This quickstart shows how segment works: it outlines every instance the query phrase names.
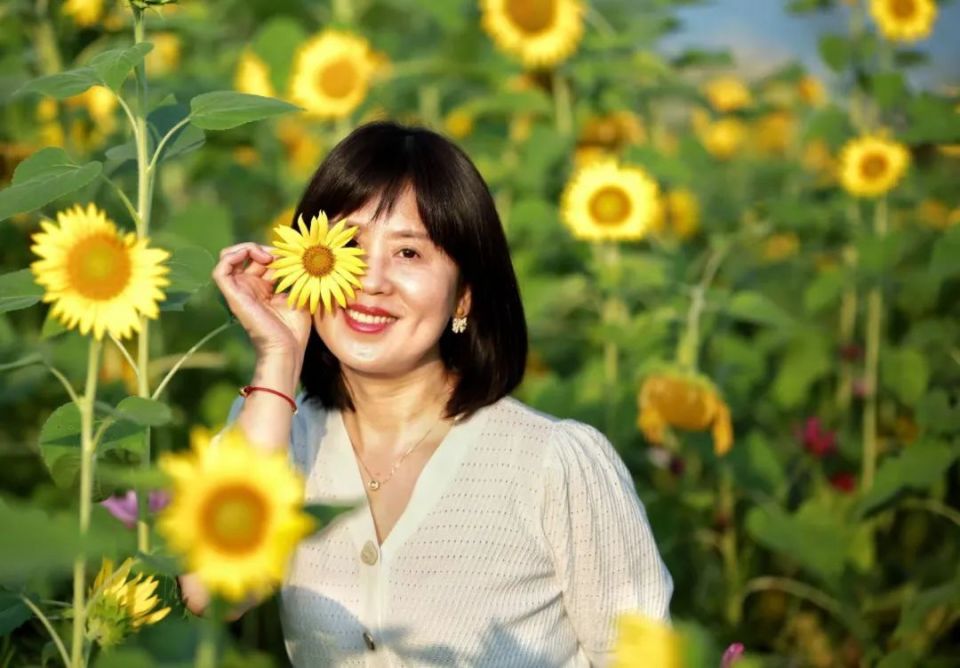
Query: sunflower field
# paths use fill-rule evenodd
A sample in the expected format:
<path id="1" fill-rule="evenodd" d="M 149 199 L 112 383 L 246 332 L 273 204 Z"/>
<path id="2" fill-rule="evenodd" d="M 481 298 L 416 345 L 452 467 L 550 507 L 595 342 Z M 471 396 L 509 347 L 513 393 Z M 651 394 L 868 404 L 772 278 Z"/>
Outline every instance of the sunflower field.
<path id="1" fill-rule="evenodd" d="M 0 5 L 0 654 L 0 666 L 287 666 L 275 597 L 235 621 L 227 621 L 229 604 L 274 592 L 296 541 L 323 526 L 339 509 L 305 506 L 286 457 L 261 455 L 236 431 L 209 447 L 253 366 L 253 349 L 209 278 L 220 249 L 242 240 L 272 244 L 271 229 L 291 224 L 296 199 L 328 150 L 360 123 L 387 118 L 434 129 L 453 139 L 471 155 L 492 190 L 508 236 L 530 327 L 531 355 L 518 398 L 538 409 L 590 423 L 605 432 L 631 469 L 675 585 L 670 628 L 627 614 L 620 620 L 616 666 L 956 667 L 960 641 L 960 89 L 921 87 L 911 73 L 928 57 L 920 47 L 953 3 L 943 0 L 775 0 L 799 18 L 828 11 L 844 19 L 818 38 L 827 79 L 791 64 L 748 78 L 729 51 L 695 47 L 667 56 L 659 46 L 678 26 L 678 11 L 698 0 L 4 0 Z M 211 615 L 196 618 L 180 601 L 174 576 L 189 569 L 215 594 Z M 264 483 L 246 482 L 255 467 Z"/>

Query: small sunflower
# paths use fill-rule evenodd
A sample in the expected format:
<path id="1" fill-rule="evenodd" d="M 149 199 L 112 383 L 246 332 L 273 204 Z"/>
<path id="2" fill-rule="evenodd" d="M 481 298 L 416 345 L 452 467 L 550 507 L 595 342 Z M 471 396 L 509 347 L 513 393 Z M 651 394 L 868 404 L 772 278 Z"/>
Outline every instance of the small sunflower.
<path id="1" fill-rule="evenodd" d="M 740 78 L 732 76 L 724 76 L 712 80 L 707 83 L 704 92 L 711 106 L 718 112 L 725 113 L 740 110 L 752 104 L 752 97 L 749 89 Z"/>
<path id="2" fill-rule="evenodd" d="M 231 601 L 238 601 L 250 595 L 265 595 L 283 579 L 290 556 L 297 543 L 314 529 L 314 521 L 302 511 L 304 481 L 290 466 L 286 453 L 281 450 L 270 453 L 258 450 L 250 444 L 238 427 L 231 427 L 212 439 L 206 434 L 198 433 L 190 452 L 160 455 L 159 466 L 172 480 L 173 501 L 158 517 L 158 528 L 174 551 L 183 556 L 187 567 L 196 574 L 207 589 Z"/>
<path id="3" fill-rule="evenodd" d="M 62 12 L 72 18 L 75 24 L 81 27 L 91 27 L 99 22 L 104 11 L 104 0 L 66 0 L 62 8 Z"/>
<path id="4" fill-rule="evenodd" d="M 637 613 L 623 613 L 616 619 L 617 641 L 611 668 L 634 668 L 640 666 L 655 666 L 659 668 L 682 668 L 686 663 L 684 659 L 683 644 L 679 633 L 666 623 Z"/>
<path id="5" fill-rule="evenodd" d="M 659 237 L 681 240 L 686 240 L 694 236 L 698 232 L 700 221 L 700 206 L 696 195 L 690 190 L 683 188 L 678 188 L 664 194 L 661 204 L 652 224 L 652 230 Z"/>
<path id="6" fill-rule="evenodd" d="M 867 135 L 849 141 L 842 149 L 839 160 L 839 177 L 842 185 L 850 194 L 860 197 L 876 197 L 886 193 L 897 185 L 904 175 L 908 167 L 910 157 L 907 148 L 901 144 L 876 135 Z"/>
<path id="7" fill-rule="evenodd" d="M 564 190 L 561 203 L 561 217 L 577 238 L 588 240 L 635 240 L 643 238 L 647 234 L 659 207 L 659 189 L 655 181 L 642 169 L 634 167 L 625 167 L 610 159 L 600 159 L 589 163 L 576 171 Z"/>
<path id="8" fill-rule="evenodd" d="M 240 56 L 237 64 L 233 83 L 236 90 L 242 93 L 267 97 L 275 97 L 275 92 L 271 80 L 268 66 L 252 50 L 245 50 Z"/>
<path id="9" fill-rule="evenodd" d="M 141 574 L 130 577 L 133 560 L 128 558 L 116 571 L 112 560 L 104 559 L 90 591 L 86 636 L 105 648 L 115 645 L 126 635 L 142 626 L 155 623 L 163 619 L 170 611 L 169 607 L 160 608 L 161 602 L 155 593 L 159 583 L 157 579 Z"/>
<path id="10" fill-rule="evenodd" d="M 754 126 L 753 138 L 756 148 L 760 153 L 768 155 L 781 155 L 787 152 L 793 143 L 793 139 L 796 133 L 796 119 L 789 111 L 774 111 L 759 118 Z"/>
<path id="11" fill-rule="evenodd" d="M 822 105 L 826 99 L 826 92 L 823 84 L 817 77 L 810 75 L 806 75 L 801 78 L 797 84 L 797 91 L 802 101 L 808 105 L 818 107 Z"/>
<path id="12" fill-rule="evenodd" d="M 148 239 L 138 239 L 134 233 L 120 233 L 104 212 L 91 203 L 85 210 L 79 205 L 57 214 L 58 226 L 46 221 L 41 222 L 42 231 L 33 235 L 32 251 L 41 258 L 30 265 L 37 283 L 47 289 L 42 301 L 54 303 L 51 314 L 69 328 L 79 325 L 80 333 L 85 335 L 92 330 L 95 338 L 101 339 L 105 331 L 122 339 L 140 330 L 140 316 L 156 319 L 159 314 L 157 304 L 166 298 L 161 288 L 170 284 L 165 275 L 170 271 L 163 263 L 171 256 L 166 250 L 147 247 Z"/>
<path id="13" fill-rule="evenodd" d="M 733 117 L 726 117 L 715 120 L 710 120 L 704 115 L 701 120 L 695 120 L 695 124 L 699 138 L 705 149 L 714 157 L 720 160 L 727 160 L 733 157 L 742 147 L 747 135 L 747 130 L 743 121 Z"/>
<path id="14" fill-rule="evenodd" d="M 275 292 L 279 293 L 292 286 L 288 300 L 290 306 L 302 307 L 309 301 L 310 312 L 315 313 L 321 298 L 326 312 L 331 310 L 331 295 L 341 307 L 346 307 L 346 296 L 354 297 L 354 287 L 362 287 L 358 278 L 367 266 L 361 258 L 363 253 L 362 249 L 344 246 L 355 237 L 358 228 L 346 224 L 346 220 L 339 221 L 331 229 L 325 212 L 320 212 L 319 216 L 313 217 L 308 229 L 301 214 L 297 221 L 298 231 L 289 226 L 279 225 L 274 228 L 274 254 L 281 256 L 268 266 L 275 271 L 274 277 L 282 279 L 275 287 Z"/>
<path id="15" fill-rule="evenodd" d="M 553 66 L 569 57 L 576 49 L 583 34 L 583 19 L 585 8 L 581 0 L 480 0 L 483 27 L 500 49 L 518 58 L 527 68 L 539 68 Z"/>
<path id="16" fill-rule="evenodd" d="M 793 232 L 783 232 L 770 235 L 763 241 L 760 251 L 761 257 L 764 262 L 772 264 L 786 260 L 796 255 L 800 248 L 800 240 L 797 234 Z"/>
<path id="17" fill-rule="evenodd" d="M 638 397 L 638 426 L 648 441 L 655 444 L 665 443 L 668 428 L 689 431 L 703 431 L 711 428 L 715 453 L 719 456 L 725 455 L 733 445 L 733 433 L 730 412 L 728 407 L 711 381 L 702 376 L 677 370 L 664 369 L 645 378 Z"/>
<path id="18" fill-rule="evenodd" d="M 154 47 L 145 57 L 147 71 L 156 76 L 165 76 L 174 72 L 180 64 L 182 47 L 180 38 L 177 34 L 170 32 L 159 32 L 152 35 L 150 40 Z"/>
<path id="19" fill-rule="evenodd" d="M 336 30 L 326 30 L 304 44 L 296 55 L 290 87 L 292 100 L 304 107 L 309 114 L 320 118 L 331 119 L 344 118 L 354 111 L 366 97 L 371 78 L 380 65 L 377 57 L 372 52 L 366 39 L 350 33 Z"/>
<path id="20" fill-rule="evenodd" d="M 930 35 L 937 16 L 937 6 L 935 0 L 870 0 L 870 11 L 880 30 L 886 39 L 899 42 L 910 42 L 924 39 Z"/>

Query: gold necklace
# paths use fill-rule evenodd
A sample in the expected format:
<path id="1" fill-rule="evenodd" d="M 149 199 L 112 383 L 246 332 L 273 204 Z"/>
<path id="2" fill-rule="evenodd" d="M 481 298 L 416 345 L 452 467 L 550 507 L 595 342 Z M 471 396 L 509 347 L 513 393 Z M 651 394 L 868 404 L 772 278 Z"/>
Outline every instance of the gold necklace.
<path id="1" fill-rule="evenodd" d="M 355 446 L 347 433 L 352 448 L 358 460 L 370 479 L 366 486 L 372 491 L 378 491 L 380 487 L 391 479 L 402 462 L 414 449 L 420 445 L 440 422 L 444 416 L 442 412 L 440 416 L 431 426 L 430 429 L 395 462 L 388 476 L 380 480 L 375 478 L 357 451 Z"/>

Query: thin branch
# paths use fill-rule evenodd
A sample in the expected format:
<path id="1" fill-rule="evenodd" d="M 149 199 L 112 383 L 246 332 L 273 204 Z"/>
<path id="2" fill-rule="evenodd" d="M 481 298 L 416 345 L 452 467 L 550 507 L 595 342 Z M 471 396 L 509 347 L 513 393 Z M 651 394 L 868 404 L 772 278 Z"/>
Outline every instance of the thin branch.
<path id="1" fill-rule="evenodd" d="M 111 334 L 110 338 L 122 354 L 127 362 L 133 370 L 137 377 L 139 378 L 139 370 L 134 360 L 123 344 Z"/>
<path id="2" fill-rule="evenodd" d="M 122 202 L 134 221 L 138 231 L 142 226 L 142 222 L 138 213 L 132 203 L 120 187 L 108 177 L 104 176 L 101 172 L 101 179 L 111 186 Z"/>
<path id="3" fill-rule="evenodd" d="M 902 507 L 924 510 L 947 519 L 960 527 L 960 513 L 946 505 L 934 499 L 906 499 L 901 502 Z"/>
<path id="4" fill-rule="evenodd" d="M 47 369 L 59 380 L 74 403 L 79 407 L 80 403 L 80 400 L 74 389 L 70 383 L 62 373 L 44 360 L 41 361 Z"/>
<path id="5" fill-rule="evenodd" d="M 108 415 L 101 423 L 93 438 L 93 444 L 94 450 L 100 443 L 100 441 L 106 430 L 116 422 L 116 418 Z"/>
<path id="6" fill-rule="evenodd" d="M 125 101 L 119 94 L 116 94 L 116 98 L 129 120 L 135 139 L 139 137 L 139 132 L 134 114 L 127 103 Z"/>
<path id="7" fill-rule="evenodd" d="M 70 668 L 71 663 L 69 655 L 61 639 L 54 629 L 48 618 L 44 614 L 27 596 L 21 594 L 20 598 L 40 620 L 49 633 L 59 652 L 66 668 Z"/>
<path id="8" fill-rule="evenodd" d="M 857 635 L 857 623 L 849 618 L 847 612 L 841 603 L 821 590 L 802 582 L 788 578 L 771 576 L 761 576 L 748 581 L 743 589 L 741 601 L 745 600 L 750 594 L 767 590 L 777 590 L 811 602 L 831 614 Z"/>
<path id="9" fill-rule="evenodd" d="M 171 128 L 160 141 L 154 153 L 148 166 L 148 171 L 152 171 L 159 158 L 162 150 L 166 144 L 180 128 L 188 124 L 190 120 L 190 115 L 183 119 Z"/>
<path id="10" fill-rule="evenodd" d="M 168 383 L 184 363 L 204 344 L 209 340 L 222 331 L 234 325 L 234 321 L 230 321 L 221 325 L 209 333 L 201 339 L 183 355 L 179 361 L 173 366 L 160 383 L 152 395 L 152 399 L 156 400 L 162 393 Z"/>

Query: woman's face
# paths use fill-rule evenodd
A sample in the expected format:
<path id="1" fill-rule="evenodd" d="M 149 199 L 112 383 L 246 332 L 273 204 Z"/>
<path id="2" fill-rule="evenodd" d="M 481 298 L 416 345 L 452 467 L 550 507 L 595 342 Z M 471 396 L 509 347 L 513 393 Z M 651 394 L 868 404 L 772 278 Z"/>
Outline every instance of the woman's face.
<path id="1" fill-rule="evenodd" d="M 365 251 L 366 273 L 360 279 L 363 288 L 347 304 L 347 311 L 336 307 L 329 314 L 319 309 L 314 317 L 314 325 L 319 336 L 342 365 L 360 373 L 382 376 L 403 375 L 423 364 L 439 358 L 439 339 L 457 308 L 464 314 L 469 312 L 470 294 L 467 288 L 461 299 L 457 299 L 458 268 L 450 257 L 430 240 L 419 215 L 413 190 L 408 188 L 398 198 L 392 211 L 377 220 L 371 220 L 377 205 L 376 199 L 344 217 L 359 228 L 354 240 Z M 389 315 L 373 315 L 363 312 L 378 309 Z"/>

